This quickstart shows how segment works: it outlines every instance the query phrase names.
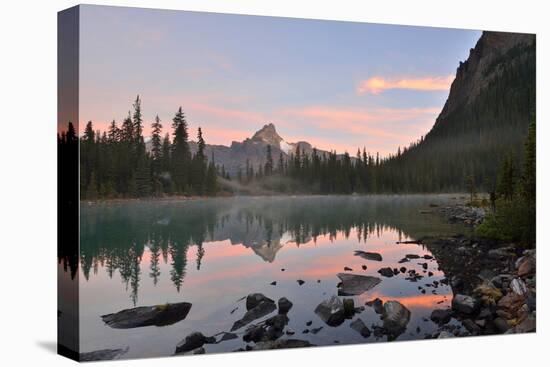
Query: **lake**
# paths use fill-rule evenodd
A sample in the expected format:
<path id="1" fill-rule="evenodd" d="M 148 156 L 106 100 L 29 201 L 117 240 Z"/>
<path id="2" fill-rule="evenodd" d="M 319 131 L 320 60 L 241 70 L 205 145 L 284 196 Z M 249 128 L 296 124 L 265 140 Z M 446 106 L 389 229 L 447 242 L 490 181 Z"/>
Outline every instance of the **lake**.
<path id="1" fill-rule="evenodd" d="M 450 224 L 434 212 L 434 207 L 456 202 L 456 197 L 441 195 L 413 195 L 409 196 L 351 196 L 243 197 L 163 201 L 81 203 L 81 247 L 78 270 L 67 267 L 65 276 L 79 272 L 71 281 L 80 281 L 80 352 L 129 347 L 123 358 L 166 356 L 174 354 L 175 346 L 191 332 L 200 331 L 207 336 L 228 330 L 246 311 L 243 296 L 258 292 L 276 301 L 284 296 L 294 304 L 288 315 L 288 325 L 295 333 L 292 337 L 320 345 L 363 343 L 386 341 L 386 336 L 371 335 L 366 339 L 349 326 L 359 316 L 369 328 L 382 322 L 371 306 L 337 327 L 327 326 L 314 311 L 319 303 L 338 293 L 339 273 L 376 276 L 383 280 L 375 288 L 353 298 L 356 308 L 375 298 L 399 301 L 412 312 L 406 329 L 396 340 L 421 339 L 438 328 L 429 318 L 432 309 L 449 307 L 452 299 L 451 287 L 439 282 L 445 277 L 436 259 L 415 259 L 403 264 L 398 262 L 407 254 L 432 255 L 422 244 L 402 243 L 424 237 L 466 233 L 469 229 L 459 224 Z M 185 319 L 172 325 L 160 327 L 152 326 L 130 329 L 114 329 L 104 324 L 100 316 L 129 308 L 187 301 L 193 306 Z M 246 345 L 241 338 L 245 328 L 237 331 L 239 338 L 205 346 L 206 353 L 233 351 Z M 424 276 L 417 282 L 408 281 L 406 272 L 388 278 L 380 275 L 377 270 L 384 267 L 399 268 L 403 266 Z M 382 262 L 367 260 L 353 254 L 357 250 L 380 253 Z M 323 326 L 315 335 L 311 330 Z"/>

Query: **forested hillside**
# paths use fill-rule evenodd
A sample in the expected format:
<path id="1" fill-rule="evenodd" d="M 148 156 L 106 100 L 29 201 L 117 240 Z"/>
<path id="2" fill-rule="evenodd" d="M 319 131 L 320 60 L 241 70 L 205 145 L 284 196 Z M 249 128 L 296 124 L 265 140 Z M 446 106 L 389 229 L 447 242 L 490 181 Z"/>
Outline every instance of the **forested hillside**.
<path id="1" fill-rule="evenodd" d="M 379 173 L 379 186 L 389 191 L 421 191 L 425 192 L 465 190 L 467 181 L 472 178 L 476 185 L 489 189 L 495 184 L 498 168 L 506 157 L 511 156 L 518 166 L 522 159 L 524 143 L 530 122 L 534 119 L 535 105 L 535 35 L 488 32 L 484 32 L 468 59 L 460 64 L 446 104 L 430 132 L 408 148 L 383 163 Z"/>

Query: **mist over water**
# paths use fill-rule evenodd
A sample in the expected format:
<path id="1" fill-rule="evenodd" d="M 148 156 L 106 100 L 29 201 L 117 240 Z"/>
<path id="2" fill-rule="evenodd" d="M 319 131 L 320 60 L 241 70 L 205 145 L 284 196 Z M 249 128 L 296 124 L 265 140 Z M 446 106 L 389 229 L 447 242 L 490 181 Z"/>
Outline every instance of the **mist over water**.
<path id="1" fill-rule="evenodd" d="M 397 340 L 421 339 L 437 327 L 427 319 L 433 309 L 448 306 L 452 298 L 451 288 L 442 285 L 435 289 L 424 285 L 444 278 L 436 260 L 417 259 L 405 264 L 397 263 L 407 254 L 432 255 L 423 245 L 398 243 L 427 236 L 465 233 L 466 227 L 449 224 L 435 214 L 425 213 L 433 205 L 444 205 L 455 200 L 452 195 L 415 195 L 411 196 L 349 196 L 241 197 L 194 200 L 82 204 L 81 231 L 81 252 L 77 271 L 74 263 L 67 266 L 67 278 L 76 271 L 80 273 L 81 343 L 83 352 L 100 349 L 130 347 L 126 357 L 172 355 L 177 343 L 194 330 L 209 335 L 228 330 L 247 311 L 239 298 L 258 291 L 273 299 L 286 297 L 295 304 L 289 313 L 289 325 L 296 333 L 293 337 L 321 345 L 385 341 L 386 337 L 363 337 L 349 327 L 350 319 L 337 327 L 328 327 L 313 311 L 318 304 L 338 292 L 336 274 L 344 272 L 344 266 L 354 269 L 348 273 L 381 277 L 382 282 L 373 289 L 354 298 L 356 308 L 377 297 L 383 300 L 397 300 L 411 310 L 411 319 L 406 330 Z M 128 308 L 187 301 L 193 305 L 186 319 L 171 326 L 118 330 L 105 326 L 99 316 Z M 426 276 L 418 282 L 410 282 L 403 273 L 388 279 L 377 272 L 382 267 L 398 268 L 403 265 Z M 205 346 L 207 353 L 234 350 L 243 346 L 241 338 Z M 369 327 L 382 323 L 370 306 L 358 315 Z M 383 262 L 369 261 L 353 255 L 355 250 L 381 253 Z M 302 334 L 303 330 L 324 326 L 322 330 L 315 334 Z M 420 292 L 419 286 L 424 286 L 425 293 Z M 299 286 L 298 278 L 306 282 Z"/>

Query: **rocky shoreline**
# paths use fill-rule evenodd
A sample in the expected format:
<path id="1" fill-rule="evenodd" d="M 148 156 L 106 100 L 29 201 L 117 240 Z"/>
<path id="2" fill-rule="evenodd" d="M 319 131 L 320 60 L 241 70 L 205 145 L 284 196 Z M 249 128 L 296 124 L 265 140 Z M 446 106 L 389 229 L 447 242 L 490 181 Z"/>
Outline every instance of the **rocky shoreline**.
<path id="1" fill-rule="evenodd" d="M 441 268 L 447 276 L 445 280 L 451 287 L 454 295 L 451 308 L 432 311 L 431 320 L 440 324 L 439 330 L 426 338 L 445 338 L 458 336 L 524 333 L 536 331 L 536 250 L 524 248 L 517 244 L 498 241 L 491 239 L 480 238 L 459 235 L 447 238 L 425 238 L 421 241 L 437 258 Z M 438 212 L 451 222 L 460 222 L 475 226 L 483 222 L 486 212 L 483 208 L 477 208 L 464 205 L 456 205 L 438 208 Z M 448 324 L 452 316 L 461 322 L 466 331 Z"/>

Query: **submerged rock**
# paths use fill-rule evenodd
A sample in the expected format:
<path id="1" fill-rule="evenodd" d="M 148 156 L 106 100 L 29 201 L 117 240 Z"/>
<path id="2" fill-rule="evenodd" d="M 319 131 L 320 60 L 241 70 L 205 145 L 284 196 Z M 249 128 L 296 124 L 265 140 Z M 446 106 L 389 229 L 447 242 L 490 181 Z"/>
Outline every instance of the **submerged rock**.
<path id="1" fill-rule="evenodd" d="M 232 326 L 231 331 L 234 331 L 248 324 L 257 319 L 265 316 L 276 310 L 277 307 L 273 301 L 266 301 L 264 300 L 256 306 L 245 313 L 245 314 L 241 319 L 236 321 Z"/>
<path id="2" fill-rule="evenodd" d="M 440 325 L 444 325 L 450 321 L 452 315 L 452 311 L 449 309 L 436 309 L 432 311 L 430 318 L 432 321 Z"/>
<path id="3" fill-rule="evenodd" d="M 223 332 L 222 336 L 217 343 L 229 340 L 232 340 L 238 338 L 238 336 L 236 334 L 228 332 Z"/>
<path id="4" fill-rule="evenodd" d="M 336 275 L 340 278 L 341 282 L 339 291 L 339 295 L 350 296 L 359 295 L 373 288 L 381 282 L 381 279 L 376 277 L 344 273 L 340 273 Z"/>
<path id="5" fill-rule="evenodd" d="M 312 334 L 316 334 L 323 329 L 323 326 L 315 328 L 310 329 L 312 330 L 311 331 Z"/>
<path id="6" fill-rule="evenodd" d="M 151 306 L 144 306 L 120 311 L 116 313 L 101 316 L 102 320 L 110 327 L 118 329 L 125 329 L 149 326 L 163 326 L 170 325 L 185 319 L 191 308 L 191 303 L 183 302 L 179 303 Z"/>
<path id="7" fill-rule="evenodd" d="M 315 312 L 327 325 L 332 326 L 337 326 L 343 323 L 345 319 L 345 314 L 344 305 L 342 301 L 337 296 L 333 295 L 331 298 L 322 302 L 316 307 Z"/>
<path id="8" fill-rule="evenodd" d="M 371 252 L 367 252 L 360 250 L 356 250 L 354 254 L 355 256 L 359 256 L 365 259 L 375 261 L 382 261 L 382 256 L 378 253 Z"/>
<path id="9" fill-rule="evenodd" d="M 382 318 L 384 327 L 389 334 L 396 337 L 406 330 L 411 314 L 409 310 L 403 305 L 400 302 L 392 300 L 384 303 L 384 310 Z"/>
<path id="10" fill-rule="evenodd" d="M 394 275 L 394 274 L 393 270 L 389 267 L 385 267 L 380 269 L 377 272 L 383 276 L 388 277 L 393 277 Z"/>
<path id="11" fill-rule="evenodd" d="M 93 361 L 97 361 L 112 360 L 119 357 L 127 352 L 129 349 L 128 347 L 124 349 L 106 349 L 94 351 L 92 352 L 80 353 L 79 361 L 82 362 Z"/>
<path id="12" fill-rule="evenodd" d="M 265 350 L 274 349 L 295 348 L 299 348 L 316 346 L 305 340 L 293 339 L 280 339 L 278 340 L 265 342 L 261 342 L 255 345 L 251 350 Z"/>
<path id="13" fill-rule="evenodd" d="M 205 344 L 211 344 L 216 343 L 215 337 L 208 337 L 204 336 L 201 332 L 194 332 L 186 336 L 184 340 L 180 341 L 176 347 L 175 354 L 186 353 L 202 347 Z"/>
<path id="14" fill-rule="evenodd" d="M 264 301 L 274 303 L 274 300 L 271 299 L 260 293 L 251 293 L 253 294 L 249 294 L 246 298 L 246 307 L 247 311 L 252 309 L 256 307 L 259 304 Z"/>
<path id="15" fill-rule="evenodd" d="M 292 307 L 293 305 L 294 304 L 285 297 L 283 297 L 278 300 L 278 310 L 279 314 L 287 314 Z"/>
<path id="16" fill-rule="evenodd" d="M 354 330 L 356 331 L 364 337 L 367 338 L 370 336 L 371 332 L 368 328 L 360 318 L 357 318 L 356 320 L 351 323 L 350 322 L 350 327 Z"/>

